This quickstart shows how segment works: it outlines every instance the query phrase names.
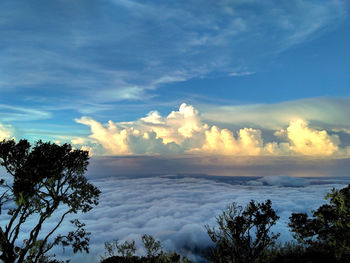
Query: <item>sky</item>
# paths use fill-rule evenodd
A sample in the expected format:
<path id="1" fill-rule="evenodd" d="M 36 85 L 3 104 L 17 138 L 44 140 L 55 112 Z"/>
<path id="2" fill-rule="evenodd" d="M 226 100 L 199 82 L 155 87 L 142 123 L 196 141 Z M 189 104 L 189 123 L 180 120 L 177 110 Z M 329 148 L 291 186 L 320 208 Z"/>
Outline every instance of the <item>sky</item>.
<path id="1" fill-rule="evenodd" d="M 3 0 L 0 4 L 0 139 L 26 138 L 33 142 L 39 140 L 71 143 L 76 148 L 89 150 L 91 156 L 118 155 L 169 155 L 281 156 L 329 158 L 347 158 L 350 153 L 350 120 L 348 115 L 350 98 L 350 67 L 349 2 L 340 0 L 314 1 L 256 1 L 252 0 L 186 1 L 136 1 L 132 0 L 74 1 L 61 0 L 45 1 Z"/>
<path id="2" fill-rule="evenodd" d="M 324 202 L 323 196 L 333 187 L 340 188 L 349 183 L 350 157 L 350 1 L 346 0 L 185 0 L 170 1 L 148 0 L 0 0 L 0 139 L 21 139 L 51 141 L 59 144 L 70 143 L 76 149 L 88 150 L 91 157 L 87 177 L 102 190 L 100 205 L 85 215 L 79 215 L 86 223 L 92 234 L 90 255 L 80 254 L 75 256 L 72 262 L 95 262 L 103 252 L 103 242 L 118 238 L 122 240 L 135 239 L 139 247 L 141 234 L 152 234 L 164 244 L 165 248 L 181 251 L 187 246 L 205 247 L 210 244 L 203 225 L 215 223 L 215 218 L 231 201 L 244 205 L 252 199 L 260 201 L 270 198 L 281 219 L 276 227 L 281 233 L 281 242 L 292 238 L 287 228 L 290 212 L 309 212 Z M 31 226 L 28 221 L 28 227 L 23 229 L 23 237 Z M 199 255 L 188 255 L 196 261 Z M 5 212 L 0 220 L 8 220 Z M 63 232 L 70 227 L 64 224 Z"/>

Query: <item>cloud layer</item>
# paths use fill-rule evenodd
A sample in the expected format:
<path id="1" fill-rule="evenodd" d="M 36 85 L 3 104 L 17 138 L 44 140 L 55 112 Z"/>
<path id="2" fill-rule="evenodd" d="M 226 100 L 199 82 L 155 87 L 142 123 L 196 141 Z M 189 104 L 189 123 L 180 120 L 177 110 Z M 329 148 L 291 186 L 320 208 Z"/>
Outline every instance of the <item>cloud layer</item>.
<path id="1" fill-rule="evenodd" d="M 291 240 L 291 236 L 287 228 L 288 218 L 292 212 L 309 211 L 316 208 L 325 202 L 323 197 L 332 187 L 341 188 L 349 183 L 349 179 L 313 178 L 297 178 L 286 176 L 248 177 L 220 177 L 167 175 L 129 178 L 116 175 L 110 176 L 104 176 L 104 170 L 101 166 L 99 173 L 89 175 L 91 182 L 99 187 L 102 191 L 100 204 L 86 215 L 78 215 L 86 224 L 87 230 L 91 232 L 91 251 L 89 255 L 81 254 L 74 255 L 72 262 L 95 262 L 99 260 L 99 255 L 103 254 L 103 243 L 115 239 L 126 240 L 135 239 L 139 248 L 141 244 L 140 236 L 145 233 L 153 235 L 162 242 L 165 249 L 178 251 L 185 254 L 199 262 L 200 256 L 189 253 L 188 248 L 204 248 L 211 244 L 204 227 L 206 224 L 215 225 L 215 218 L 229 203 L 236 202 L 243 206 L 253 199 L 259 201 L 270 199 L 280 218 L 277 225 L 273 230 L 281 233 L 281 241 Z M 55 251 L 59 258 L 72 257 L 70 248 L 64 254 L 60 248 Z M 30 228 L 31 222 L 22 229 L 20 240 L 24 239 Z M 69 224 L 63 224 L 58 230 L 62 233 L 71 229 Z M 5 210 L 0 224 L 4 225 L 7 220 Z M 51 220 L 55 221 L 62 211 L 60 210 Z M 44 232 L 48 225 L 44 225 Z"/>
<path id="2" fill-rule="evenodd" d="M 273 129 L 277 129 L 283 126 L 287 126 L 291 120 L 303 119 L 310 120 L 314 123 L 328 129 L 337 128 L 345 128 L 350 129 L 350 116 L 346 113 L 350 110 L 348 98 L 308 98 L 310 99 L 305 99 L 281 102 L 272 104 L 259 104 L 237 105 L 207 105 L 199 106 L 203 120 L 209 123 L 220 123 L 221 125 L 240 126 L 254 125 L 261 128 Z"/>
<path id="3" fill-rule="evenodd" d="M 78 147 L 83 147 L 90 149 L 92 154 L 122 155 L 139 154 L 176 154 L 180 153 L 209 154 L 239 156 L 266 156 L 270 155 L 285 156 L 329 156 L 344 157 L 348 155 L 348 148 L 342 145 L 339 137 L 336 133 L 311 127 L 308 122 L 302 119 L 295 119 L 290 121 L 288 126 L 274 131 L 274 140 L 264 139 L 264 135 L 261 129 L 246 127 L 234 131 L 205 123 L 199 113 L 193 106 L 182 103 L 178 111 L 173 111 L 164 118 L 156 111 L 152 111 L 145 117 L 133 122 L 117 122 L 110 121 L 105 125 L 89 117 L 82 117 L 75 122 L 89 126 L 91 131 L 89 137 L 75 139 L 71 142 Z"/>

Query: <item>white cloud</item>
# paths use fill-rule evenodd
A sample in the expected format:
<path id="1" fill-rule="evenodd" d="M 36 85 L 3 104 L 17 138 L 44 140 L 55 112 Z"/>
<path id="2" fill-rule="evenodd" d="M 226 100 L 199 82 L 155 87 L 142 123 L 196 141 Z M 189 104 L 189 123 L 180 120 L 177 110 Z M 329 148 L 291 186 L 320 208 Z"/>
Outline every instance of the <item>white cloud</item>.
<path id="1" fill-rule="evenodd" d="M 204 153 L 220 154 L 231 155 L 259 155 L 261 152 L 263 144 L 263 141 L 261 137 L 261 131 L 250 128 L 246 128 L 240 129 L 237 133 L 237 140 L 232 132 L 226 129 L 220 129 L 216 126 L 212 126 L 209 130 L 205 131 L 205 141 L 202 147 L 194 150 L 196 151 Z"/>
<path id="2" fill-rule="evenodd" d="M 95 262 L 99 260 L 99 255 L 103 254 L 103 243 L 115 239 L 126 240 L 135 239 L 139 248 L 141 244 L 140 236 L 145 233 L 153 235 L 162 242 L 165 249 L 178 251 L 188 255 L 192 259 L 198 259 L 198 255 L 192 255 L 185 246 L 203 248 L 211 244 L 204 227 L 207 224 L 214 225 L 216 216 L 230 203 L 235 202 L 244 206 L 251 200 L 263 201 L 271 198 L 273 206 L 280 218 L 273 231 L 281 232 L 281 241 L 291 240 L 291 236 L 288 230 L 288 218 L 292 212 L 306 212 L 316 208 L 325 202 L 323 197 L 332 187 L 341 188 L 350 183 L 348 179 L 339 180 L 328 178 L 301 179 L 281 176 L 258 178 L 249 178 L 244 182 L 240 178 L 230 177 L 220 178 L 203 176 L 199 177 L 166 175 L 137 178 L 118 177 L 115 173 L 112 177 L 103 177 L 103 167 L 100 167 L 98 174 L 90 175 L 90 181 L 101 189 L 102 193 L 99 205 L 87 214 L 83 215 L 76 215 L 86 223 L 86 229 L 92 233 L 90 244 L 90 254 L 78 254 L 72 257 L 72 262 Z M 60 260 L 62 256 L 71 257 L 70 248 L 63 254 L 61 249 L 57 249 L 55 253 Z M 30 221 L 20 234 L 20 240 L 24 239 L 30 228 Z M 62 233 L 71 229 L 67 222 L 58 229 Z M 5 225 L 7 218 L 5 210 L 1 219 L 1 225 Z M 57 220 L 61 210 L 50 220 Z M 49 225 L 44 225 L 43 230 L 47 229 Z"/>
<path id="3" fill-rule="evenodd" d="M 129 148 L 126 141 L 127 139 L 127 131 L 124 129 L 120 129 L 110 120 L 106 126 L 106 127 L 94 120 L 86 117 L 81 118 L 76 120 L 77 122 L 85 125 L 89 125 L 91 129 L 92 135 L 90 135 L 91 138 L 96 140 L 101 143 L 108 153 L 113 154 L 130 154 Z M 82 140 L 81 138 L 78 140 Z"/>
<path id="4" fill-rule="evenodd" d="M 29 107 L 14 106 L 12 105 L 0 104 L 0 119 L 3 121 L 9 122 L 18 121 L 24 121 L 22 120 L 29 121 L 36 120 L 47 119 L 51 117 L 51 113 L 45 110 L 38 109 L 34 109 Z"/>
<path id="5" fill-rule="evenodd" d="M 158 3 L 153 1 L 144 2 L 127 0 L 120 1 L 110 0 L 101 5 L 93 1 L 83 4 L 70 5 L 65 1 L 53 1 L 41 5 L 40 9 L 1 0 L 0 7 L 7 15 L 0 18 L 0 24 L 12 30 L 2 30 L 1 36 L 8 48 L 2 50 L 0 67 L 4 69 L 0 74 L 0 89 L 11 95 L 30 88 L 40 98 L 47 98 L 47 93 L 43 94 L 37 90 L 45 89 L 55 98 L 61 91 L 62 87 L 66 88 L 65 97 L 74 100 L 73 104 L 82 99 L 91 103 L 137 99 L 144 99 L 150 89 L 158 88 L 162 85 L 204 76 L 213 72 L 221 72 L 236 76 L 250 74 L 271 58 L 271 54 L 279 53 L 325 32 L 344 19 L 347 7 L 344 1 L 328 0 L 310 2 L 302 0 L 296 2 L 280 1 L 240 1 L 218 1 L 202 4 L 199 11 L 197 1 L 182 1 Z M 232 68 L 245 68 L 244 71 L 232 73 Z M 96 12 L 95 16 L 91 16 L 91 12 Z"/>
<path id="6" fill-rule="evenodd" d="M 350 129 L 350 116 L 346 113 L 350 111 L 350 99 L 311 98 L 270 104 L 227 105 L 226 106 L 214 105 L 198 105 L 203 121 L 210 123 L 214 123 L 232 127 L 252 125 L 265 129 L 279 129 L 288 125 L 292 120 L 303 119 L 309 122 L 318 124 L 328 129 L 345 128 Z"/>
<path id="7" fill-rule="evenodd" d="M 186 147 L 187 140 L 192 138 L 206 128 L 201 122 L 198 116 L 198 112 L 191 106 L 184 103 L 180 106 L 179 111 L 173 111 L 166 117 L 161 117 L 157 111 L 151 112 L 145 117 L 135 122 L 114 123 L 110 120 L 106 126 L 88 117 L 83 117 L 76 120 L 79 123 L 90 126 L 92 134 L 89 137 L 102 145 L 107 154 L 130 154 L 134 153 L 141 154 L 176 153 L 185 150 L 181 147 Z M 75 139 L 72 144 L 82 144 Z M 79 138 L 80 142 L 83 142 L 83 138 Z"/>
<path id="8" fill-rule="evenodd" d="M 331 155 L 337 152 L 339 148 L 337 147 L 340 143 L 339 137 L 336 135 L 329 135 L 326 130 L 319 131 L 308 127 L 308 125 L 305 121 L 301 120 L 292 121 L 287 129 L 287 135 L 292 144 L 291 149 L 292 151 L 306 155 Z"/>
<path id="9" fill-rule="evenodd" d="M 314 37 L 315 34 L 319 34 L 322 29 L 326 25 L 333 19 L 329 12 L 336 12 L 338 17 L 345 17 L 346 13 L 344 7 L 345 2 L 336 0 L 324 2 L 321 6 L 318 2 L 302 1 L 298 1 L 295 7 L 300 11 L 299 15 L 305 18 L 301 21 L 297 21 L 299 18 L 286 15 L 280 20 L 282 28 L 286 29 L 293 33 L 286 38 L 284 42 L 284 49 L 288 48 L 291 46 L 304 42 L 310 38 Z M 319 19 L 314 19 L 317 17 Z"/>
<path id="10" fill-rule="evenodd" d="M 14 135 L 14 131 L 13 127 L 9 126 L 10 125 L 5 125 L 0 123 L 0 141 L 4 140 L 5 139 L 10 139 L 15 137 L 13 137 Z"/>
<path id="11" fill-rule="evenodd" d="M 185 153 L 242 156 L 273 155 L 297 155 L 320 156 L 347 156 L 347 150 L 342 146 L 338 135 L 330 133 L 326 130 L 313 128 L 305 121 L 301 119 L 294 119 L 285 127 L 274 132 L 275 137 L 273 141 L 265 139 L 262 130 L 249 127 L 240 128 L 235 132 L 225 128 L 221 128 L 215 125 L 211 126 L 203 122 L 200 114 L 193 106 L 182 103 L 178 111 L 172 111 L 168 116 L 163 117 L 156 111 L 151 111 L 147 116 L 136 121 L 115 123 L 111 121 L 104 125 L 93 119 L 85 117 L 75 120 L 79 123 L 89 126 L 91 130 L 90 140 L 96 145 L 100 144 L 107 154 L 117 155 L 134 154 L 170 154 Z M 90 146 L 83 143 L 84 138 L 72 140 L 72 144 Z"/>
<path id="12" fill-rule="evenodd" d="M 241 71 L 237 72 L 232 72 L 227 75 L 234 77 L 247 76 L 255 74 L 257 72 L 245 71 L 239 72 Z"/>
<path id="13" fill-rule="evenodd" d="M 141 99 L 144 94 L 143 89 L 142 87 L 134 86 L 128 86 L 130 87 L 116 88 L 118 87 L 102 90 L 100 91 L 95 95 L 97 99 L 98 99 L 105 102 L 108 101 L 113 101 L 132 100 L 136 100 Z"/>
<path id="14" fill-rule="evenodd" d="M 310 185 L 310 180 L 304 178 L 288 176 L 284 175 L 279 175 L 281 176 L 265 176 L 261 178 L 256 180 L 248 181 L 247 184 L 258 186 L 259 185 L 277 186 L 280 187 L 305 187 L 309 185 Z"/>
<path id="15" fill-rule="evenodd" d="M 242 183 L 233 179 L 231 184 L 216 178 L 198 178 L 168 176 L 133 179 L 128 178 L 120 179 L 113 177 L 94 180 L 102 190 L 102 198 L 99 206 L 83 217 L 87 224 L 88 228 L 92 233 L 92 245 L 91 254 L 88 258 L 93 261 L 97 255 L 102 253 L 103 242 L 117 238 L 123 240 L 136 239 L 137 246 L 141 246 L 140 236 L 145 233 L 153 235 L 160 240 L 166 249 L 181 251 L 186 254 L 186 246 L 203 248 L 211 243 L 204 228 L 205 224 L 215 224 L 215 218 L 229 203 L 236 202 L 241 205 L 245 205 L 252 199 L 260 201 L 271 199 L 274 207 L 281 218 L 274 230 L 280 232 L 282 242 L 291 239 L 287 224 L 291 212 L 309 211 L 316 208 L 325 202 L 323 197 L 333 187 L 341 188 L 345 186 L 347 181 L 339 181 L 328 179 L 303 179 L 275 176 L 275 181 L 271 178 L 255 178 L 249 182 L 271 182 L 265 186 Z M 188 254 L 193 260 L 199 256 Z"/>

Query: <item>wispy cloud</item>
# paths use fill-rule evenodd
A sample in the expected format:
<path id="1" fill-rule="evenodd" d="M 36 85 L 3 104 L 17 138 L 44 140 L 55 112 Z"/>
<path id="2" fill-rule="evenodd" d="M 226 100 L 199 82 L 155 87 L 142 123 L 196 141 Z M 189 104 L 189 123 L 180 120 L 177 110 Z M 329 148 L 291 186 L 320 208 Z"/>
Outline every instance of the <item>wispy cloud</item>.
<path id="1" fill-rule="evenodd" d="M 32 107 L 12 106 L 13 105 L 0 104 L 0 120 L 4 122 L 16 122 L 21 121 L 21 122 L 37 120 L 46 119 L 50 118 L 52 116 L 50 112 L 48 111 L 39 109 L 35 109 Z"/>
<path id="2" fill-rule="evenodd" d="M 232 72 L 227 75 L 234 77 L 247 76 L 255 74 L 257 72 L 245 71 L 240 71 L 236 72 Z"/>
<path id="3" fill-rule="evenodd" d="M 161 4 L 151 1 L 119 0 L 107 1 L 100 5 L 92 1 L 78 2 L 73 4 L 60 1 L 42 2 L 39 9 L 36 4 L 19 1 L 2 1 L 0 8 L 10 15 L 1 18 L 1 37 L 8 48 L 2 49 L 0 65 L 4 70 L 0 74 L 0 90 L 9 93 L 30 90 L 40 96 L 39 90 L 47 90 L 47 96 L 71 98 L 75 100 L 82 97 L 92 103 L 136 99 L 144 99 L 148 90 L 158 88 L 168 83 L 186 80 L 197 77 L 203 77 L 212 72 L 222 72 L 230 76 L 247 75 L 255 71 L 258 64 L 263 65 L 266 58 L 271 58 L 271 54 L 280 52 L 305 41 L 323 32 L 344 18 L 345 14 L 345 2 L 336 0 L 312 2 L 306 1 L 289 2 L 260 1 L 217 1 L 210 4 L 205 4 L 192 1 L 165 2 Z M 247 68 L 244 72 L 232 72 L 232 68 Z M 66 89 L 62 95 L 62 88 Z"/>

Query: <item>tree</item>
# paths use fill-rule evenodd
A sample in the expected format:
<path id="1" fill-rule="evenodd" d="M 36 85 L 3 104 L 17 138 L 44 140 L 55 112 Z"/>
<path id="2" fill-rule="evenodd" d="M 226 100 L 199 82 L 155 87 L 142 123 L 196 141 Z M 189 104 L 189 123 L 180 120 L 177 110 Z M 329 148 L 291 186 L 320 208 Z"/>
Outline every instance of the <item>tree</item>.
<path id="1" fill-rule="evenodd" d="M 272 249 L 279 234 L 270 233 L 271 228 L 279 218 L 271 206 L 271 201 L 267 200 L 266 202 L 262 203 L 251 201 L 244 209 L 235 203 L 229 206 L 217 219 L 218 229 L 206 226 L 208 234 L 215 245 L 214 249 L 212 250 L 211 261 L 223 263 L 232 262 L 248 263 L 259 262 L 264 262 L 268 261 L 269 249 Z"/>
<path id="2" fill-rule="evenodd" d="M 135 240 L 127 241 L 121 243 L 117 240 L 110 242 L 105 242 L 105 255 L 101 257 L 101 263 L 192 263 L 185 257 L 180 255 L 175 252 L 164 252 L 161 245 L 160 241 L 156 241 L 153 236 L 149 235 L 143 235 L 141 238 L 143 244 L 146 251 L 147 256 L 135 256 L 136 251 Z"/>
<path id="3" fill-rule="evenodd" d="M 3 140 L 0 144 L 0 164 L 7 171 L 9 180 L 1 180 L 0 210 L 4 204 L 11 208 L 8 212 L 9 220 L 6 226 L 0 228 L 0 259 L 6 263 L 19 262 L 43 262 L 48 261 L 48 253 L 55 245 L 71 246 L 74 252 L 89 251 L 89 233 L 85 231 L 83 223 L 76 219 L 70 222 L 75 226 L 75 230 L 70 232 L 66 235 L 53 235 L 68 215 L 80 212 L 85 213 L 97 205 L 100 192 L 96 187 L 89 183 L 84 176 L 88 163 L 88 151 L 74 150 L 67 144 L 60 146 L 56 144 L 39 141 L 32 147 L 27 140 L 21 140 L 17 143 L 13 140 Z M 42 228 L 52 215 L 59 209 L 59 221 L 50 225 L 50 231 L 43 233 Z M 19 239 L 20 230 L 25 227 L 30 230 L 26 239 L 22 243 Z M 36 224 L 28 224 L 29 219 Z"/>
<path id="4" fill-rule="evenodd" d="M 311 250 L 317 250 L 319 255 L 323 252 L 326 254 L 332 254 L 335 260 L 342 262 L 350 262 L 350 184 L 348 186 L 340 190 L 332 189 L 331 193 L 329 193 L 325 196 L 325 200 L 329 200 L 329 204 L 325 204 L 319 207 L 317 210 L 312 212 L 312 217 L 310 217 L 305 213 L 293 213 L 290 219 L 289 226 L 298 242 L 306 246 Z"/>
<path id="5" fill-rule="evenodd" d="M 141 238 L 147 253 L 147 257 L 154 257 L 162 253 L 162 247 L 160 241 L 156 241 L 153 236 L 145 234 L 141 237 Z"/>

